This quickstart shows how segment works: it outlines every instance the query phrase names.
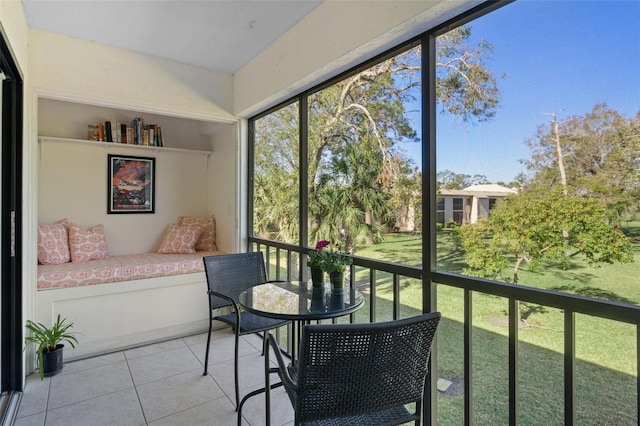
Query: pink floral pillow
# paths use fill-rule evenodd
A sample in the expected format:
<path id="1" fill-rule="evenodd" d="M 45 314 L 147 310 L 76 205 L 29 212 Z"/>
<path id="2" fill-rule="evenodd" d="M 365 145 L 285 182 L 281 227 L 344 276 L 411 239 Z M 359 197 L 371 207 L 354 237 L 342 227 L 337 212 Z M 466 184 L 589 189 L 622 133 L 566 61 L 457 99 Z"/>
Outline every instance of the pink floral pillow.
<path id="1" fill-rule="evenodd" d="M 38 247 L 37 251 L 38 257 L 39 264 L 60 264 L 70 262 L 70 257 L 67 230 L 61 223 L 51 225 L 42 225 L 38 226 Z"/>
<path id="2" fill-rule="evenodd" d="M 55 223 L 57 224 L 60 224 L 64 226 L 67 232 L 71 226 L 71 225 L 75 225 L 73 223 L 66 218 L 64 218 Z"/>
<path id="3" fill-rule="evenodd" d="M 158 252 L 164 254 L 184 254 L 195 253 L 195 249 L 196 243 L 202 231 L 202 227 L 198 225 L 178 225 L 170 224 L 168 228 Z"/>
<path id="4" fill-rule="evenodd" d="M 108 249 L 105 238 L 103 225 L 99 224 L 91 228 L 84 228 L 72 223 L 69 226 L 69 247 L 72 262 L 85 262 L 91 260 L 103 259 L 108 257 Z"/>
<path id="5" fill-rule="evenodd" d="M 208 217 L 196 217 L 180 216 L 178 219 L 178 225 L 198 225 L 202 227 L 202 232 L 196 243 L 195 250 L 198 251 L 217 251 L 216 240 L 216 224 L 214 216 Z"/>

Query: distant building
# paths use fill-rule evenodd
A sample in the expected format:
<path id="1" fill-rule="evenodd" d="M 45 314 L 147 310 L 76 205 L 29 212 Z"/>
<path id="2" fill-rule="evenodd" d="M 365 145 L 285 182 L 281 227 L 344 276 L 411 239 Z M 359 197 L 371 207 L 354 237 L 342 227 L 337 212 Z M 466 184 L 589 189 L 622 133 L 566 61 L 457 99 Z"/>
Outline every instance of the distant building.
<path id="1" fill-rule="evenodd" d="M 482 185 L 473 185 L 461 190 L 452 190 L 442 189 L 438 191 L 436 221 L 439 223 L 455 222 L 462 225 L 463 224 L 475 223 L 482 218 L 488 218 L 491 210 L 493 209 L 498 201 L 509 195 L 517 193 L 516 190 L 495 184 L 484 184 Z"/>

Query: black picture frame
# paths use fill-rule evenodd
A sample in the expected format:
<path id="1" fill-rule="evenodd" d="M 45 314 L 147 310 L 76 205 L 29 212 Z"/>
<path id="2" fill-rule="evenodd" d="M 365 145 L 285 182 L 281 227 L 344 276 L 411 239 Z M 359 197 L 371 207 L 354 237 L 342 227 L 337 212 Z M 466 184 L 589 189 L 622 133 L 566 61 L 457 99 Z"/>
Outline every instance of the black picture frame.
<path id="1" fill-rule="evenodd" d="M 109 154 L 108 158 L 107 195 L 107 214 L 155 213 L 155 158 Z"/>

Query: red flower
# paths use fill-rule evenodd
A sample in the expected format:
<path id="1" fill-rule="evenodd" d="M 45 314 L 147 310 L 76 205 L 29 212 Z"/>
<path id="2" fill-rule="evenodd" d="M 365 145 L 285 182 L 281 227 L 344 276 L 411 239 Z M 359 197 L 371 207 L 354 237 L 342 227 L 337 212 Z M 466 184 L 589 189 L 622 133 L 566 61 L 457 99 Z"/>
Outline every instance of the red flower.
<path id="1" fill-rule="evenodd" d="M 325 247 L 329 246 L 330 244 L 330 242 L 326 240 L 321 240 L 317 242 L 315 249 L 317 250 L 321 250 Z"/>

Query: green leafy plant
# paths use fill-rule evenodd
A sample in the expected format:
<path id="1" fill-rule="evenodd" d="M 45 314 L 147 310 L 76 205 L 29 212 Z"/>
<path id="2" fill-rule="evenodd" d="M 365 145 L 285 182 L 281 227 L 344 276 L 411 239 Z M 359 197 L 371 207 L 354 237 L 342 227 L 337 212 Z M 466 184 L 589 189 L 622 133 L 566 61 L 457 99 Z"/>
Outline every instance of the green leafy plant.
<path id="1" fill-rule="evenodd" d="M 351 265 L 353 261 L 351 257 L 346 256 L 346 254 L 340 252 L 332 249 L 333 250 L 328 251 L 325 260 L 323 270 L 329 273 L 336 272 L 340 272 L 344 271 L 346 266 Z"/>
<path id="2" fill-rule="evenodd" d="M 37 346 L 36 350 L 38 355 L 38 359 L 41 379 L 45 378 L 44 377 L 43 352 L 48 352 L 53 351 L 64 342 L 68 342 L 73 349 L 78 342 L 74 332 L 68 330 L 73 327 L 73 323 L 61 318 L 59 313 L 56 321 L 50 328 L 41 323 L 36 323 L 30 320 L 26 321 L 26 328 L 33 334 L 25 338 L 26 342 L 31 343 Z"/>
<path id="3" fill-rule="evenodd" d="M 314 268 L 319 268 L 323 271 L 328 273 L 335 272 L 344 272 L 345 266 L 352 264 L 352 259 L 344 254 L 334 249 L 329 241 L 325 240 L 321 240 L 317 242 L 315 251 L 310 251 L 307 266 Z M 330 248 L 327 251 L 326 248 Z"/>

